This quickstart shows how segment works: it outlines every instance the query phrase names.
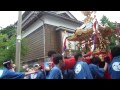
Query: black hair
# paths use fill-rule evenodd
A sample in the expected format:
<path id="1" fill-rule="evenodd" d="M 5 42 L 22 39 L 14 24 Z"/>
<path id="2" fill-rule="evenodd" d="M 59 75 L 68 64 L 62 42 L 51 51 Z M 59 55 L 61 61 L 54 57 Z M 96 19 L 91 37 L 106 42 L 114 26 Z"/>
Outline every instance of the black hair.
<path id="1" fill-rule="evenodd" d="M 99 67 L 102 68 L 104 68 L 105 64 L 105 61 L 103 61 L 99 63 Z"/>
<path id="2" fill-rule="evenodd" d="M 75 55 L 74 57 L 75 59 L 77 61 L 79 56 L 82 57 L 82 53 L 80 52 L 76 54 Z"/>
<path id="3" fill-rule="evenodd" d="M 38 65 L 34 65 L 34 67 L 40 67 Z"/>
<path id="4" fill-rule="evenodd" d="M 105 58 L 104 56 L 104 61 L 108 63 L 110 63 L 110 58 L 111 57 L 107 56 Z"/>
<path id="5" fill-rule="evenodd" d="M 41 67 L 40 65 L 39 70 L 42 70 L 42 66 Z"/>
<path id="6" fill-rule="evenodd" d="M 54 54 L 53 56 L 53 60 L 54 64 L 59 64 L 59 61 L 62 60 L 63 60 L 63 56 L 60 54 Z"/>
<path id="7" fill-rule="evenodd" d="M 94 56 L 91 60 L 91 63 L 96 65 L 100 63 L 101 61 L 101 60 L 98 56 Z"/>
<path id="8" fill-rule="evenodd" d="M 119 56 L 120 56 L 120 46 L 116 46 L 111 49 L 111 53 L 113 58 Z"/>
<path id="9" fill-rule="evenodd" d="M 50 57 L 54 54 L 56 54 L 56 52 L 52 50 L 48 51 L 48 57 Z"/>
<path id="10" fill-rule="evenodd" d="M 68 57 L 66 56 L 64 56 L 64 59 L 68 59 Z"/>
<path id="11" fill-rule="evenodd" d="M 6 59 L 6 61 L 5 59 L 3 63 L 4 67 L 9 68 L 8 65 L 10 65 L 12 63 L 10 59 Z"/>
<path id="12" fill-rule="evenodd" d="M 106 61 L 109 65 L 110 61 L 110 60 L 109 56 L 105 56 L 107 57 L 104 57 L 104 61 L 100 62 L 99 66 L 100 68 L 104 68 L 105 64 Z"/>

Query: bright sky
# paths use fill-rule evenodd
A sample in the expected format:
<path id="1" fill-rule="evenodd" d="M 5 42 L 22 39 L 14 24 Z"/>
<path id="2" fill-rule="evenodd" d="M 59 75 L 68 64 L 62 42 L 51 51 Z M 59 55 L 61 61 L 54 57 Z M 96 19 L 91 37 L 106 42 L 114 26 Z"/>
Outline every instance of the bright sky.
<path id="1" fill-rule="evenodd" d="M 4 28 L 9 25 L 12 24 L 13 24 L 17 21 L 18 17 L 18 11 L 0 11 L 0 27 Z M 97 13 L 96 13 L 98 21 L 100 20 L 103 15 L 107 16 L 111 22 L 112 21 L 115 22 L 115 21 L 120 23 L 120 11 L 97 11 Z M 70 11 L 77 19 L 81 21 L 85 18 L 83 14 L 79 11 Z"/>
<path id="2" fill-rule="evenodd" d="M 97 10 L 96 15 L 99 22 L 103 15 L 104 15 L 108 17 L 110 21 L 115 22 L 115 21 L 119 23 L 120 23 L 120 11 L 98 11 Z M 71 11 L 71 12 L 77 19 L 81 21 L 84 20 L 85 16 L 79 11 Z"/>

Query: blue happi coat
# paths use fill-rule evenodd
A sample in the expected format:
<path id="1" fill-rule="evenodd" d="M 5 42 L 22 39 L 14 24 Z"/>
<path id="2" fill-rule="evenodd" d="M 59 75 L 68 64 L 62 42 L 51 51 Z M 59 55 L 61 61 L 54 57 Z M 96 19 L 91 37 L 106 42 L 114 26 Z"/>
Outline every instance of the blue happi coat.
<path id="1" fill-rule="evenodd" d="M 91 72 L 87 63 L 82 61 L 77 61 L 77 62 L 74 68 L 74 79 L 93 79 Z"/>
<path id="2" fill-rule="evenodd" d="M 45 62 L 44 65 L 44 71 L 45 77 L 47 80 L 50 72 L 51 71 L 47 71 L 45 70 L 47 66 L 48 68 L 49 66 L 48 62 Z"/>
<path id="3" fill-rule="evenodd" d="M 110 73 L 111 77 L 111 79 L 120 79 L 120 56 L 116 57 L 114 57 L 110 64 L 108 66 L 108 72 Z"/>
<path id="4" fill-rule="evenodd" d="M 66 79 L 73 79 L 74 77 L 74 69 L 68 69 L 70 70 L 65 70 L 61 71 L 63 72 L 63 78 Z"/>
<path id="5" fill-rule="evenodd" d="M 51 69 L 51 70 L 49 74 L 48 80 L 49 79 L 63 79 L 63 77 L 61 69 L 56 65 Z"/>
<path id="6" fill-rule="evenodd" d="M 45 79 L 43 72 L 39 71 L 37 73 L 29 75 L 29 79 Z"/>
<path id="7" fill-rule="evenodd" d="M 0 71 L 0 79 L 24 79 L 25 73 L 23 72 L 13 72 L 13 71 L 8 69 L 4 67 L 5 68 L 1 68 Z"/>
<path id="8" fill-rule="evenodd" d="M 98 78 L 96 77 L 103 78 L 104 76 L 104 72 L 105 72 L 104 68 L 99 68 L 97 65 L 93 64 L 89 64 L 89 67 L 94 78 Z"/>

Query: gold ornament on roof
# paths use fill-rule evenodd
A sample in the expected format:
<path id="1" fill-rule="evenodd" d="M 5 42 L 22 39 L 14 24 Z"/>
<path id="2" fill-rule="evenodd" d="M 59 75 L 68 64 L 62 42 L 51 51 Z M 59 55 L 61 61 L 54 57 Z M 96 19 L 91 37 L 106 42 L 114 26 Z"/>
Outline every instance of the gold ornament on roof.
<path id="1" fill-rule="evenodd" d="M 93 17 L 91 16 L 93 12 L 96 13 L 96 11 L 81 11 L 81 13 L 85 16 L 87 17 L 84 19 L 84 23 L 87 23 L 92 21 L 93 19 Z"/>

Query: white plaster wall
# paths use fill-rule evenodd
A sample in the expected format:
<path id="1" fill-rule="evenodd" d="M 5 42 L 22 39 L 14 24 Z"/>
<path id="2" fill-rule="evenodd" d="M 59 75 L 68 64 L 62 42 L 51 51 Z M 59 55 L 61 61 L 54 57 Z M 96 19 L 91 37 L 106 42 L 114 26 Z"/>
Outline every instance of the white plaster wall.
<path id="1" fill-rule="evenodd" d="M 37 21 L 27 28 L 22 34 L 22 38 L 24 38 L 30 34 L 43 25 L 43 22 L 41 20 L 37 20 Z"/>
<path id="2" fill-rule="evenodd" d="M 58 26 L 59 27 L 60 26 L 65 27 L 70 29 L 74 29 L 75 30 L 78 26 L 79 28 L 80 24 L 77 24 L 77 23 L 62 19 L 54 16 L 48 15 L 44 15 L 44 16 L 40 18 L 45 21 L 44 22 L 46 24 L 55 25 L 53 26 Z M 43 23 L 40 19 L 39 19 L 35 22 L 25 30 L 24 31 L 22 34 L 22 38 L 24 38 L 30 34 L 43 25 Z"/>
<path id="3" fill-rule="evenodd" d="M 46 15 L 42 18 L 44 19 L 46 24 L 54 25 L 55 26 L 61 26 L 72 29 L 75 29 L 81 25 L 74 22 L 62 19 L 54 16 Z"/>

